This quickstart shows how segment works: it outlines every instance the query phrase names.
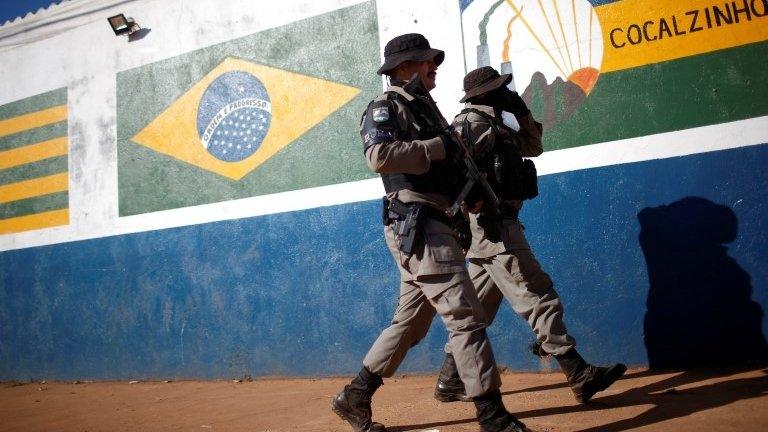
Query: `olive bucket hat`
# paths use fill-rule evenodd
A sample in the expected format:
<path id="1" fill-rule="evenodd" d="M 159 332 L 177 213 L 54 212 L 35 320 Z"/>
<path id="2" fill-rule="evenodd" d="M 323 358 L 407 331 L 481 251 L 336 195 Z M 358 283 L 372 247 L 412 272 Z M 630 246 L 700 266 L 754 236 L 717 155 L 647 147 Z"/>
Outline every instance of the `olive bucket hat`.
<path id="1" fill-rule="evenodd" d="M 406 61 L 425 61 L 433 59 L 436 65 L 440 65 L 443 62 L 445 55 L 443 51 L 431 47 L 428 41 L 423 35 L 415 33 L 410 33 L 395 37 L 386 44 L 384 51 L 384 62 L 377 72 L 380 75 L 395 68 L 400 64 Z"/>
<path id="2" fill-rule="evenodd" d="M 470 72 L 464 77 L 463 84 L 463 89 L 465 93 L 464 97 L 460 101 L 462 103 L 475 96 L 477 96 L 507 85 L 511 82 L 512 78 L 511 74 L 506 74 L 500 75 L 495 69 L 490 66 L 484 66 Z"/>

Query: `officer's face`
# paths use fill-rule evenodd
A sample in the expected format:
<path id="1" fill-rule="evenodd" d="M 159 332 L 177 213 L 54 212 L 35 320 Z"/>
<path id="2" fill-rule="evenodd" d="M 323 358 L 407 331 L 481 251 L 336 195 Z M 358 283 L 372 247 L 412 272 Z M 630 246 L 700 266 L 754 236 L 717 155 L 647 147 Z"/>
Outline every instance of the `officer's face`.
<path id="1" fill-rule="evenodd" d="M 417 64 L 417 71 L 420 77 L 422 82 L 427 90 L 430 91 L 436 87 L 436 76 L 437 66 L 433 59 L 428 61 L 413 62 Z"/>
<path id="2" fill-rule="evenodd" d="M 400 79 L 408 79 L 413 76 L 414 72 L 418 74 L 422 83 L 427 90 L 430 91 L 436 87 L 436 76 L 437 66 L 433 60 L 429 60 L 427 61 L 408 61 L 403 63 L 398 67 L 397 74 Z"/>

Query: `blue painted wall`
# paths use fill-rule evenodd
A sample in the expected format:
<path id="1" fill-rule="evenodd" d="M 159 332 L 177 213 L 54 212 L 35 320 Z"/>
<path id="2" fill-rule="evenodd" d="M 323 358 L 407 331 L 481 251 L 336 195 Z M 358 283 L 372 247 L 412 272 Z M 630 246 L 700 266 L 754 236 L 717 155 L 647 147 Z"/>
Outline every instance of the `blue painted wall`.
<path id="1" fill-rule="evenodd" d="M 378 201 L 4 252 L 0 258 L 0 379 L 110 379 L 180 377 L 223 378 L 247 375 L 320 375 L 349 374 L 357 370 L 367 349 L 390 318 L 396 304 L 398 279 L 378 226 Z M 566 321 L 587 359 L 597 362 L 620 361 L 647 365 L 650 357 L 669 364 L 674 358 L 658 358 L 659 346 L 688 354 L 693 347 L 654 332 L 649 350 L 643 337 L 644 329 L 679 322 L 669 333 L 703 332 L 692 344 L 707 343 L 725 349 L 724 329 L 749 333 L 748 357 L 760 357 L 768 326 L 762 314 L 768 305 L 768 180 L 763 172 L 768 163 L 768 144 L 739 149 L 551 175 L 541 178 L 541 196 L 526 206 L 522 215 L 533 249 L 554 280 L 566 306 Z M 490 332 L 499 363 L 518 369 L 536 369 L 539 363 L 525 351 L 532 333 L 505 307 Z M 402 371 L 435 371 L 439 366 L 445 331 L 437 320 L 428 338 L 408 355 Z M 727 305 L 728 328 L 724 327 L 722 305 Z"/>

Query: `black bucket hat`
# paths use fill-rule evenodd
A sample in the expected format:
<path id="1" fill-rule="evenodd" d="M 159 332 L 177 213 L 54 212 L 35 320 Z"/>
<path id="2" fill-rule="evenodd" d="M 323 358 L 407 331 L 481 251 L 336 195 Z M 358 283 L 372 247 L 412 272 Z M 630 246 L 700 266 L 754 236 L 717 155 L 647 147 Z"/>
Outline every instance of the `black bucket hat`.
<path id="1" fill-rule="evenodd" d="M 400 64 L 406 61 L 425 61 L 434 59 L 436 65 L 440 65 L 443 62 L 445 55 L 443 51 L 431 47 L 428 41 L 423 35 L 415 33 L 410 33 L 395 37 L 386 44 L 384 52 L 385 61 L 377 72 L 380 75 L 396 67 Z"/>
<path id="2" fill-rule="evenodd" d="M 464 97 L 459 102 L 465 102 L 472 97 L 483 94 L 509 84 L 512 79 L 511 74 L 506 74 L 500 75 L 495 69 L 490 66 L 484 66 L 470 72 L 463 78 L 463 89 L 465 93 Z"/>

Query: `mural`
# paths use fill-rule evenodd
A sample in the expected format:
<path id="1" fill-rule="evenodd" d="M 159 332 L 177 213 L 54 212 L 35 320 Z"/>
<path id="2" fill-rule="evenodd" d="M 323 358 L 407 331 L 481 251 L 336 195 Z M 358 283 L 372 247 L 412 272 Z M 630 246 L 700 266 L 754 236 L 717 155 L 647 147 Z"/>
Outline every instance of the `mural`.
<path id="1" fill-rule="evenodd" d="M 378 34 L 374 2 L 368 2 L 297 22 L 118 74 L 118 129 L 120 216 L 234 199 L 369 178 L 374 175 L 364 166 L 357 131 L 357 124 L 365 103 L 379 91 L 381 83 L 370 71 L 376 69 L 378 61 Z"/>
<path id="2" fill-rule="evenodd" d="M 0 235 L 68 224 L 69 220 L 68 199 L 67 90 L 63 88 L 1 106 L 0 107 Z"/>
<path id="3" fill-rule="evenodd" d="M 383 89 L 377 74 L 383 42 L 401 32 L 420 31 L 451 55 L 442 70 L 439 100 L 455 109 L 463 71 L 485 63 L 514 74 L 514 84 L 546 126 L 545 152 L 538 160 L 541 194 L 521 211 L 529 240 L 567 307 L 566 322 L 589 360 L 666 367 L 737 363 L 768 359 L 768 266 L 768 83 L 765 66 L 768 50 L 766 0 L 464 0 L 429 9 L 419 2 L 339 0 L 280 2 L 247 9 L 212 0 L 142 2 L 137 13 L 155 29 L 140 41 L 103 44 L 100 61 L 92 61 L 94 34 L 113 36 L 101 19 L 80 26 L 64 39 L 51 38 L 1 50 L 0 99 L 0 380 L 225 378 L 272 375 L 346 375 L 359 370 L 359 362 L 396 307 L 399 278 L 380 232 L 380 180 L 365 166 L 357 126 L 366 103 Z M 528 325 L 505 306 L 489 330 L 498 362 L 516 370 L 536 370 L 543 366 L 527 349 L 532 337 Z M 402 372 L 435 372 L 446 335 L 438 319 L 434 329 L 407 357 Z"/>
<path id="4" fill-rule="evenodd" d="M 545 128 L 545 150 L 573 147 L 755 117 L 768 113 L 768 83 L 749 77 L 762 71 L 761 58 L 768 56 L 768 0 L 734 2 L 666 1 L 649 8 L 640 0 L 627 0 L 614 2 L 578 0 L 563 2 L 536 0 L 459 0 L 466 70 L 489 65 L 515 77 L 510 86 L 521 94 Z"/>

